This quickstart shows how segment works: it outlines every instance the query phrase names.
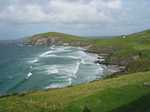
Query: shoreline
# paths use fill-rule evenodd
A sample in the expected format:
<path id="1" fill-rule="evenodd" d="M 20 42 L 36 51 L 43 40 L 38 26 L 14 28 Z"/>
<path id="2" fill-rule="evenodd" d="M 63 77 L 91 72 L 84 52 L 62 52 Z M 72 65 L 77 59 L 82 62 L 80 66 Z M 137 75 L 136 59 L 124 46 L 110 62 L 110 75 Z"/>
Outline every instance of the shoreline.
<path id="1" fill-rule="evenodd" d="M 107 76 L 106 75 L 106 79 L 108 75 L 108 78 L 111 77 L 119 75 L 122 73 L 125 73 L 126 69 L 126 66 L 121 65 L 117 64 L 115 64 L 107 62 L 106 61 L 107 57 L 111 54 L 101 53 L 100 54 L 98 50 L 97 52 L 95 51 L 89 50 L 89 47 L 85 47 L 86 51 L 85 52 L 94 54 L 98 55 L 97 60 L 96 59 L 94 63 L 98 64 L 99 65 L 105 65 L 106 66 L 108 70 L 105 71 L 105 72 Z"/>
<path id="2" fill-rule="evenodd" d="M 94 63 L 102 67 L 103 69 L 103 74 L 101 78 L 98 78 L 94 80 L 87 82 L 75 85 L 69 85 L 64 87 L 58 88 L 50 88 L 44 89 L 43 87 L 43 89 L 27 91 L 18 92 L 10 93 L 5 93 L 1 95 L 0 96 L 1 97 L 5 97 L 9 96 L 18 95 L 26 94 L 38 91 L 46 91 L 56 89 L 61 89 L 65 88 L 72 87 L 79 85 L 81 85 L 94 82 L 99 80 L 103 80 L 113 76 L 115 76 L 113 75 L 119 72 L 121 72 L 120 66 L 118 65 L 106 65 L 103 63 L 102 63 L 105 59 L 103 56 L 98 54 L 94 52 L 95 53 L 91 52 L 88 52 L 88 49 L 83 48 L 85 47 L 75 46 L 76 47 L 80 47 L 83 51 L 92 55 L 97 58 L 93 63 Z M 66 46 L 69 47 L 71 46 Z"/>

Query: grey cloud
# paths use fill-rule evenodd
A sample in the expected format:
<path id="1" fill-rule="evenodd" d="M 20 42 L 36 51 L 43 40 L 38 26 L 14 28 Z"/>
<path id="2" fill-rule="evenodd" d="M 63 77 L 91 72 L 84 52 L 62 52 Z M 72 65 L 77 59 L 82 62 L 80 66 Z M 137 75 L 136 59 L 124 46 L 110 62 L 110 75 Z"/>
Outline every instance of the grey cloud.
<path id="1" fill-rule="evenodd" d="M 0 39 L 5 39 L 4 37 L 10 38 L 12 39 L 18 37 L 22 37 L 41 32 L 54 31 L 62 32 L 81 35 L 117 35 L 135 32 L 150 28 L 150 9 L 149 4 L 150 6 L 150 0 L 0 0 Z"/>
<path id="2" fill-rule="evenodd" d="M 47 0 L 43 1 L 39 0 L 8 0 L 7 2 L 3 2 L 6 4 L 0 11 L 0 20 L 2 21 L 18 23 L 42 23 L 46 22 L 51 23 L 71 23 L 82 24 L 80 23 L 87 24 L 91 24 L 89 23 L 95 24 L 105 22 L 107 23 L 113 21 L 113 15 L 111 15 L 115 12 L 119 12 L 119 11 L 121 8 L 121 0 L 74 0 Z"/>

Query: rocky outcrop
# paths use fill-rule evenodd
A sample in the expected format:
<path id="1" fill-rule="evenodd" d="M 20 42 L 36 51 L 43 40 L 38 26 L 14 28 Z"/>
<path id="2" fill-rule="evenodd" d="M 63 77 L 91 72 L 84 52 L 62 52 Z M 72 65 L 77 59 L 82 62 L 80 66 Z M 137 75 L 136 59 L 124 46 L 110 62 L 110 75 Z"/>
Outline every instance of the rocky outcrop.
<path id="1" fill-rule="evenodd" d="M 33 44 L 36 45 L 47 45 L 52 42 L 49 41 L 51 40 L 44 38 L 40 38 L 42 39 L 37 39 L 37 41 Z"/>
<path id="2" fill-rule="evenodd" d="M 81 39 L 79 39 L 75 37 L 73 38 L 74 37 L 69 38 L 64 36 L 46 36 L 40 35 L 37 35 L 33 36 L 29 38 L 25 41 L 25 44 L 32 45 L 40 46 L 42 45 L 46 46 L 53 45 L 66 45 L 75 46 L 86 47 L 90 45 L 90 43 L 88 43 L 88 41 Z"/>
<path id="3" fill-rule="evenodd" d="M 37 46 L 42 45 L 46 45 L 47 46 L 48 45 L 55 44 L 59 43 L 58 38 L 54 37 L 56 38 L 51 37 L 47 37 L 39 35 L 35 35 L 35 36 L 28 38 L 25 42 L 25 44 L 36 45 Z"/>

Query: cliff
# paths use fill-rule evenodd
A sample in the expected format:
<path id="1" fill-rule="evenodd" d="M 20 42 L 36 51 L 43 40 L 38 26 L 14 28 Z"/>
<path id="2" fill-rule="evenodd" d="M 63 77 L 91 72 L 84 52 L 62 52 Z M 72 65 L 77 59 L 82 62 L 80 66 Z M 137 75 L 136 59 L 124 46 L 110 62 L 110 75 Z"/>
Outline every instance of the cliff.
<path id="1" fill-rule="evenodd" d="M 26 44 L 37 45 L 47 45 L 47 46 L 55 44 L 56 45 L 66 45 L 79 46 L 83 46 L 87 45 L 87 43 L 86 39 L 82 38 L 81 37 L 67 34 L 55 32 L 49 32 L 47 33 L 43 33 L 35 35 L 31 36 L 33 37 L 28 37 L 25 41 Z"/>

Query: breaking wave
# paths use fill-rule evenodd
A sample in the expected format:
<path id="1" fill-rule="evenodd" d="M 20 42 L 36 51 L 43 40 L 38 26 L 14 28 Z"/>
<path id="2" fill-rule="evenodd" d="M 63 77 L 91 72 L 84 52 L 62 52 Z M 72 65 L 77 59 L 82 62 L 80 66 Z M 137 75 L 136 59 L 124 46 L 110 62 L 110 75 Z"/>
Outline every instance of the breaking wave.
<path id="1" fill-rule="evenodd" d="M 29 72 L 27 75 L 26 79 L 28 79 L 33 75 L 32 72 Z"/>
<path id="2" fill-rule="evenodd" d="M 30 67 L 31 71 L 35 72 L 35 74 L 39 74 L 43 76 L 44 78 L 44 74 L 52 78 L 49 79 L 51 80 L 49 85 L 45 87 L 45 89 L 50 88 L 59 88 L 67 86 L 74 84 L 78 84 L 79 77 L 81 81 L 82 79 L 81 83 L 83 83 L 87 81 L 87 76 L 90 80 L 95 80 L 97 76 L 103 75 L 103 67 L 94 63 L 98 56 L 96 54 L 92 54 L 84 52 L 84 49 L 80 48 L 70 47 L 56 46 L 52 46 L 46 51 L 40 54 L 32 60 L 29 60 L 30 64 Z M 31 77 L 32 76 L 32 72 L 29 72 L 28 76 L 27 74 L 27 79 Z M 86 68 L 83 66 L 89 66 L 91 67 L 87 67 L 87 73 L 85 69 L 83 70 L 82 68 Z M 59 63 L 63 61 L 61 60 L 65 61 L 63 63 Z M 53 83 L 53 80 L 55 80 L 55 83 Z M 62 80 L 62 82 L 58 81 L 61 80 Z M 85 74 L 89 74 L 88 76 Z M 38 61 L 38 64 L 34 64 L 37 63 Z M 95 77 L 95 79 L 92 78 Z M 32 65 L 32 69 L 31 67 Z M 80 67 L 81 66 L 81 69 Z M 90 78 L 91 76 L 91 79 Z"/>
<path id="3" fill-rule="evenodd" d="M 28 61 L 28 62 L 32 64 L 33 63 L 37 63 L 39 61 L 36 57 L 36 59 L 32 59 Z"/>
<path id="4" fill-rule="evenodd" d="M 51 74 L 55 74 L 59 73 L 59 71 L 56 65 L 52 66 L 52 64 L 48 69 L 47 71 L 49 76 Z"/>

